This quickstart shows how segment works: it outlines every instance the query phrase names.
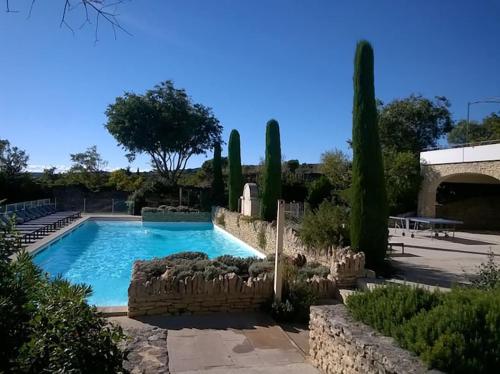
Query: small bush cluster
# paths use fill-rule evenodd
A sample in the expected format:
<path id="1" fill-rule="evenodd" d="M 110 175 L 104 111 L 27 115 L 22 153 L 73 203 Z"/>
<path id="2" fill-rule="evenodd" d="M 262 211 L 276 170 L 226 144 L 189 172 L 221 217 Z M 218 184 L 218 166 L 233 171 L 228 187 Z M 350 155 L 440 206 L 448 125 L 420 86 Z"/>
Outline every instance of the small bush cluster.
<path id="1" fill-rule="evenodd" d="M 264 264 L 263 260 L 254 257 L 242 258 L 228 255 L 220 256 L 211 261 L 206 254 L 201 252 L 182 252 L 158 259 L 157 258 L 147 261 L 140 261 L 140 271 L 144 273 L 147 279 L 157 278 L 168 271 L 168 275 L 180 279 L 193 276 L 200 273 L 207 281 L 216 278 L 220 275 L 234 273 L 244 278 L 250 276 L 257 277 L 267 272 L 273 272 L 268 270 L 265 266 L 259 267 L 258 264 Z"/>
<path id="2" fill-rule="evenodd" d="M 308 211 L 304 217 L 300 231 L 300 236 L 303 242 L 310 248 L 319 251 L 325 251 L 331 247 L 340 247 L 349 245 L 349 214 L 346 207 L 336 205 L 327 201 L 323 201 L 318 208 L 312 211 Z"/>
<path id="3" fill-rule="evenodd" d="M 451 373 L 484 373 L 495 372 L 500 365 L 500 288 L 492 288 L 485 290 L 470 288 L 457 288 L 448 293 L 433 293 L 421 289 L 398 286 L 391 286 L 348 297 L 348 307 L 355 318 L 396 339 L 402 347 L 414 352 L 430 367 Z"/>
<path id="4" fill-rule="evenodd" d="M 187 206 L 173 206 L 161 205 L 157 208 L 151 207 L 143 207 L 141 211 L 143 213 L 154 213 L 173 212 L 199 212 L 199 210 L 197 209 L 191 208 Z"/>

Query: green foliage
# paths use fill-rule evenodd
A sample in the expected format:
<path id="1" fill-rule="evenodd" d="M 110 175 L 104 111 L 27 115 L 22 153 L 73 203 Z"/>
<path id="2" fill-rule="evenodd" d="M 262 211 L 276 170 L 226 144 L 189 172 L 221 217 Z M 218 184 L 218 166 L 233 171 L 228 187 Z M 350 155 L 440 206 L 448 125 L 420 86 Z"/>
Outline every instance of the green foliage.
<path id="1" fill-rule="evenodd" d="M 399 340 L 404 347 L 416 353 L 431 367 L 450 373 L 492 373 L 497 371 L 500 364 L 500 289 L 485 291 L 466 289 L 455 289 L 443 298 L 442 303 L 426 313 L 420 313 L 402 326 L 402 331 Z"/>
<path id="2" fill-rule="evenodd" d="M 262 274 L 268 273 L 269 274 L 274 274 L 274 268 L 275 266 L 274 261 L 265 260 L 263 261 L 257 261 L 253 263 L 249 266 L 249 275 L 252 277 L 257 277 Z"/>
<path id="3" fill-rule="evenodd" d="M 248 274 L 250 265 L 256 262 L 261 261 L 256 257 L 247 257 L 245 258 L 228 255 L 223 255 L 216 258 L 215 261 L 222 263 L 230 267 L 234 267 L 238 268 L 241 274 Z"/>
<path id="4" fill-rule="evenodd" d="M 416 155 L 409 151 L 398 152 L 393 150 L 385 150 L 383 154 L 384 158 L 385 179 L 389 212 L 391 214 L 397 214 L 416 210 L 417 205 L 418 193 L 420 189 L 422 178 L 420 171 L 420 164 L 419 155 Z"/>
<path id="5" fill-rule="evenodd" d="M 84 300 L 91 294 L 90 287 L 81 285 L 72 285 L 61 278 L 44 285 L 43 292 L 39 293 L 38 307 L 33 314 L 28 327 L 31 332 L 28 340 L 20 349 L 18 363 L 20 371 L 36 373 L 47 372 L 89 372 L 114 373 L 122 371 L 123 354 L 117 345 L 124 337 L 120 328 L 110 326 L 104 318 L 99 317 L 95 308 L 88 305 Z"/>
<path id="6" fill-rule="evenodd" d="M 300 166 L 299 160 L 295 159 L 291 160 L 288 160 L 286 163 L 287 168 L 290 173 L 295 174 L 295 173 Z"/>
<path id="7" fill-rule="evenodd" d="M 332 195 L 333 186 L 328 178 L 324 176 L 322 176 L 315 180 L 308 185 L 308 190 L 307 201 L 311 209 L 317 208 L 323 201 L 331 199 Z"/>
<path id="8" fill-rule="evenodd" d="M 0 372 L 24 372 L 28 373 L 59 372 L 85 373 L 89 372 L 110 373 L 122 372 L 122 362 L 125 356 L 117 346 L 124 337 L 120 328 L 110 325 L 104 318 L 100 317 L 95 308 L 88 305 L 85 301 L 90 292 L 90 288 L 83 285 L 72 285 L 61 279 L 51 280 L 33 263 L 30 255 L 23 251 L 17 252 L 16 241 L 5 240 L 15 233 L 12 226 L 8 224 L 5 235 L 0 235 L 0 310 Z M 8 258 L 14 251 L 18 255 L 14 261 Z"/>
<path id="9" fill-rule="evenodd" d="M 325 200 L 318 208 L 312 211 L 307 211 L 304 217 L 300 230 L 300 239 L 310 248 L 319 251 L 325 251 L 332 247 L 341 247 L 349 244 L 349 214 L 347 208 L 335 205 Z"/>
<path id="10" fill-rule="evenodd" d="M 23 172 L 24 169 L 26 169 L 29 157 L 24 150 L 22 150 L 15 146 L 11 146 L 9 140 L 0 139 L 0 172 L 5 174 L 8 177 L 12 177 L 18 175 Z"/>
<path id="11" fill-rule="evenodd" d="M 315 262 L 307 263 L 302 266 L 298 267 L 297 277 L 301 280 L 306 280 L 317 276 L 322 278 L 326 278 L 330 272 L 330 268 Z"/>
<path id="12" fill-rule="evenodd" d="M 471 277 L 470 278 L 472 285 L 476 288 L 487 290 L 489 289 L 500 288 L 500 266 L 495 260 L 495 254 L 491 248 L 490 249 L 487 256 L 487 261 L 480 264 L 477 270 L 477 274 Z"/>
<path id="13" fill-rule="evenodd" d="M 321 161 L 320 170 L 329 180 L 334 190 L 339 191 L 345 190 L 349 188 L 351 184 L 352 172 L 352 166 L 351 161 L 348 156 L 340 150 L 335 149 L 335 150 L 324 152 L 321 156 Z"/>
<path id="14" fill-rule="evenodd" d="M 347 299 L 347 305 L 352 315 L 358 320 L 371 326 L 386 335 L 395 336 L 399 333 L 400 326 L 419 313 L 423 311 L 427 311 L 436 306 L 440 301 L 441 294 L 429 292 L 421 288 L 417 288 L 394 285 L 375 288 L 374 290 L 352 295 Z"/>
<path id="15" fill-rule="evenodd" d="M 455 145 L 474 142 L 478 142 L 492 140 L 500 140 L 500 115 L 493 113 L 483 119 L 482 123 L 478 123 L 477 121 L 471 121 L 468 124 L 466 120 L 459 121 L 451 130 L 447 135 L 448 143 Z"/>
<path id="16" fill-rule="evenodd" d="M 355 60 L 354 84 L 353 123 L 353 135 L 352 139 L 353 159 L 351 203 L 351 220 L 350 231 L 351 247 L 355 250 L 365 252 L 367 267 L 377 270 L 383 267 L 387 246 L 387 200 L 386 196 L 382 155 L 378 131 L 374 84 L 374 62 L 372 46 L 367 41 L 360 41 L 357 46 Z"/>
<path id="17" fill-rule="evenodd" d="M 384 148 L 388 148 L 397 151 L 409 151 L 417 155 L 425 148 L 436 146 L 439 139 L 451 129 L 452 123 L 451 115 L 449 111 L 450 104 L 445 97 L 436 97 L 434 101 L 428 99 L 421 96 L 412 95 L 408 98 L 395 100 L 386 105 L 379 105 L 379 123 L 380 141 Z"/>
<path id="18" fill-rule="evenodd" d="M 263 176 L 263 182 L 261 206 L 261 217 L 263 220 L 270 221 L 276 219 L 277 209 L 277 202 L 281 195 L 282 186 L 281 185 L 281 153 L 279 123 L 273 119 L 268 121 L 266 129 L 266 148 L 264 169 Z"/>
<path id="19" fill-rule="evenodd" d="M 141 188 L 145 182 L 144 178 L 137 174 L 133 174 L 129 172 L 125 169 L 119 169 L 111 172 L 108 177 L 107 185 L 118 191 L 133 192 Z"/>
<path id="20" fill-rule="evenodd" d="M 73 171 L 91 173 L 101 173 L 108 164 L 108 161 L 103 160 L 95 145 L 90 147 L 84 152 L 69 155 L 73 164 L 71 168 Z"/>
<path id="21" fill-rule="evenodd" d="M 129 160 L 133 160 L 137 154 L 146 153 L 151 157 L 153 167 L 170 184 L 175 185 L 182 174 L 189 159 L 194 155 L 204 154 L 221 141 L 222 127 L 213 114 L 211 109 L 200 104 L 194 103 L 183 89 L 176 89 L 172 81 L 164 81 L 142 95 L 127 93 L 116 99 L 115 103 L 108 106 L 106 113 L 108 120 L 106 127 L 124 149 L 128 151 Z"/>
<path id="22" fill-rule="evenodd" d="M 240 136 L 237 130 L 233 129 L 230 135 L 228 147 L 229 176 L 228 182 L 229 196 L 229 209 L 232 211 L 238 211 L 238 201 L 243 191 L 243 182 L 241 161 L 240 148 Z"/>
<path id="23" fill-rule="evenodd" d="M 212 165 L 213 167 L 212 191 L 212 199 L 214 204 L 218 206 L 224 206 L 224 184 L 222 172 L 221 147 L 220 143 L 218 141 L 214 146 L 214 156 Z"/>
<path id="24" fill-rule="evenodd" d="M 355 318 L 370 325 L 379 331 L 396 339 L 402 347 L 412 351 L 431 367 L 450 373 L 482 373 L 495 372 L 500 364 L 500 289 L 481 290 L 456 288 L 447 293 L 432 293 L 422 289 L 398 286 L 390 286 L 350 296 L 348 300 L 348 307 Z"/>

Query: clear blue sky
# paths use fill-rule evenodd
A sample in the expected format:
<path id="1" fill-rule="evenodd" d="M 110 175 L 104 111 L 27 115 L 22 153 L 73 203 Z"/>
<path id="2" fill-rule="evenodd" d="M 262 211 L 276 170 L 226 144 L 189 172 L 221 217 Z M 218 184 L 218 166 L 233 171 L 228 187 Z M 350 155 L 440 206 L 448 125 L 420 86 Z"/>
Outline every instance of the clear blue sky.
<path id="1" fill-rule="evenodd" d="M 322 152 L 336 147 L 346 150 L 351 131 L 353 57 L 356 41 L 365 38 L 372 42 L 375 52 L 376 95 L 385 102 L 417 92 L 429 97 L 444 95 L 450 99 L 455 120 L 465 117 L 467 100 L 500 95 L 500 2 L 493 0 L 348 1 L 250 0 L 246 1 L 216 0 L 157 1 L 130 0 L 119 7 L 120 21 L 133 37 L 120 32 L 116 41 L 108 26 L 103 23 L 99 33 L 99 42 L 95 45 L 93 25 L 73 33 L 58 26 L 64 0 L 37 1 L 31 19 L 26 19 L 30 0 L 11 0 L 11 6 L 21 13 L 0 13 L 0 136 L 29 151 L 32 167 L 70 165 L 69 155 L 96 144 L 111 168 L 127 166 L 124 153 L 104 128 L 106 106 L 125 91 L 142 92 L 163 80 L 172 79 L 178 87 L 185 88 L 194 100 L 211 107 L 224 126 L 224 139 L 234 127 L 241 132 L 243 163 L 257 163 L 264 153 L 265 122 L 274 117 L 280 122 L 283 155 L 288 159 L 295 158 L 303 162 L 317 162 Z M 479 118 L 500 108 L 493 106 L 474 106 L 471 118 Z M 77 29 L 82 20 L 82 12 L 74 11 L 71 16 Z M 143 156 L 131 166 L 145 168 L 150 162 Z M 189 166 L 199 166 L 205 157 L 192 159 Z"/>

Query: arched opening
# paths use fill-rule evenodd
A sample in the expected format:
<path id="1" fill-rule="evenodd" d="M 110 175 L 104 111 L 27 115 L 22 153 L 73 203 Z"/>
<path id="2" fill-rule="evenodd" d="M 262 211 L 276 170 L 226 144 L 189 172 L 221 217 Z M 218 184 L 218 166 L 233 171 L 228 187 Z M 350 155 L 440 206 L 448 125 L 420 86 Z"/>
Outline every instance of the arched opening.
<path id="1" fill-rule="evenodd" d="M 441 217 L 460 220 L 464 222 L 464 228 L 477 229 L 485 229 L 496 230 L 500 229 L 500 180 L 487 175 L 474 173 L 464 173 L 462 174 L 456 174 L 445 177 L 438 186 L 436 192 L 436 216 Z"/>

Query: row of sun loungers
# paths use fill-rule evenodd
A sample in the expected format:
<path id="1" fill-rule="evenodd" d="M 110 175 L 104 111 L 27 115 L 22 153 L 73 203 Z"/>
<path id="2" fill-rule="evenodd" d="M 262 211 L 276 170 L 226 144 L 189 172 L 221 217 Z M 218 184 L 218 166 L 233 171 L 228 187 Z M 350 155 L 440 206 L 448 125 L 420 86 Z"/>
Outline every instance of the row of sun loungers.
<path id="1" fill-rule="evenodd" d="M 81 216 L 80 211 L 64 211 L 60 212 L 56 211 L 54 207 L 50 205 L 29 208 L 22 210 L 0 214 L 0 229 L 5 229 L 13 219 L 14 221 L 16 230 L 19 234 L 21 239 L 26 243 L 37 239 L 54 231 L 55 231 Z"/>

